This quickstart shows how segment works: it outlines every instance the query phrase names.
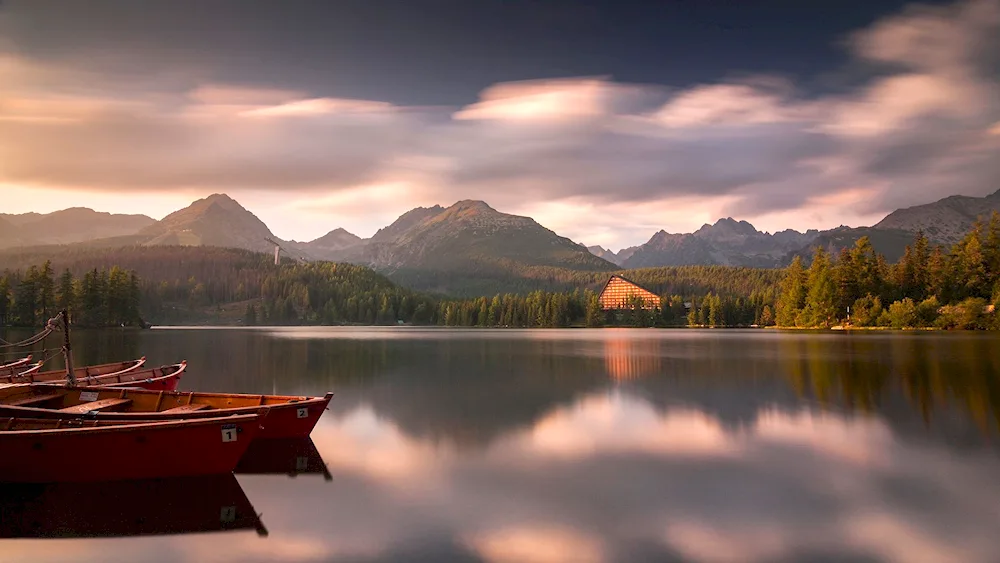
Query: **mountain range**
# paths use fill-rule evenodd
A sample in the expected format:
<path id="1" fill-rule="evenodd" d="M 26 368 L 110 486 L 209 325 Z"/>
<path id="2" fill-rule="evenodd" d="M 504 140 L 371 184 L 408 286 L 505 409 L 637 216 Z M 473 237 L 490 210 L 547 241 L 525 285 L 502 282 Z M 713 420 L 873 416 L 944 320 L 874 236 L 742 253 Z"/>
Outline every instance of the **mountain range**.
<path id="1" fill-rule="evenodd" d="M 13 247 L 79 243 L 97 239 L 131 235 L 156 223 L 154 219 L 144 215 L 128 215 L 99 212 L 86 208 L 70 208 L 46 214 L 33 213 L 17 214 L 0 214 L 0 249 Z"/>
<path id="2" fill-rule="evenodd" d="M 726 265 L 756 267 L 781 267 L 795 255 L 808 255 L 817 244 L 834 251 L 868 235 L 876 249 L 895 261 L 920 229 L 935 243 L 952 244 L 968 231 L 976 220 L 1000 209 L 1000 191 L 985 197 L 954 196 L 932 203 L 894 211 L 873 227 L 840 227 L 828 230 L 761 232 L 748 222 L 726 217 L 690 233 L 656 232 L 646 243 L 614 252 L 598 246 L 586 247 L 559 235 L 530 218 L 499 212 L 483 201 L 464 200 L 447 207 L 438 206 L 413 208 L 366 240 L 338 227 L 318 239 L 304 242 L 282 240 L 275 236 L 263 221 L 226 194 L 214 194 L 156 221 L 143 215 L 112 215 L 78 207 L 47 214 L 0 214 L 0 248 L 80 243 L 92 246 L 153 245 L 216 246 L 271 252 L 277 242 L 286 254 L 298 259 L 343 261 L 366 265 L 391 275 L 397 274 L 425 289 L 448 290 L 447 276 L 516 277 L 529 270 L 537 276 L 547 276 L 545 268 L 576 271 L 604 271 L 678 265 Z"/>

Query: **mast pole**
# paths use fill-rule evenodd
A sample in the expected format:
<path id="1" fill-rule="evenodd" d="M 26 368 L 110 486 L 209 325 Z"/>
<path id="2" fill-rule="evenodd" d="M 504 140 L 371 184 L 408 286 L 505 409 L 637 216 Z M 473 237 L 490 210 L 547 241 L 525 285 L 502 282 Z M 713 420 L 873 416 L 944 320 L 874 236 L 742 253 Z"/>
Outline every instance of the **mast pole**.
<path id="1" fill-rule="evenodd" d="M 66 369 L 66 377 L 70 385 L 76 385 L 70 337 L 70 323 L 68 310 L 63 309 L 60 313 L 63 323 L 63 328 L 64 340 L 63 351 Z"/>

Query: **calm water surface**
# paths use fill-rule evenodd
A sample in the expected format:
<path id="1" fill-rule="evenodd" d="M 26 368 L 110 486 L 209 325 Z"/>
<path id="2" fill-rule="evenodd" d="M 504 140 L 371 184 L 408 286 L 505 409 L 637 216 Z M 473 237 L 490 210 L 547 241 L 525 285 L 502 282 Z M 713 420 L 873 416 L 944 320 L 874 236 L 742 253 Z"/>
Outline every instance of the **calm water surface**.
<path id="1" fill-rule="evenodd" d="M 284 328 L 250 330 L 183 329 L 75 334 L 77 363 L 93 363 L 147 355 L 152 366 L 188 359 L 191 367 L 180 389 L 297 394 L 337 393 L 309 442 L 257 453 L 251 468 L 226 481 L 49 491 L 22 501 L 6 492 L 2 535 L 126 533 L 128 529 L 217 530 L 197 533 L 103 539 L 0 539 L 0 561 L 296 562 L 345 561 L 890 561 L 911 562 L 1000 561 L 1000 457 L 997 407 L 1000 400 L 1000 338 L 983 334 L 820 334 L 755 331 L 556 330 L 520 331 L 405 329 Z M 99 518 L 82 511 L 90 526 L 66 523 L 84 501 L 113 515 Z M 27 529 L 9 514 L 31 509 L 46 524 Z"/>

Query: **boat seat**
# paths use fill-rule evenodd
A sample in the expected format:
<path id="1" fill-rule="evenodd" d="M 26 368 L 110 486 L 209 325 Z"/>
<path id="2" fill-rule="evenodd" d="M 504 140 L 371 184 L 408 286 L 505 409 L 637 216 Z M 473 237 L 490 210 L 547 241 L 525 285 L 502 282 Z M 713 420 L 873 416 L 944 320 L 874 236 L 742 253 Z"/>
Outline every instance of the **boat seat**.
<path id="1" fill-rule="evenodd" d="M 175 407 L 161 411 L 165 413 L 179 413 L 195 411 L 206 409 L 211 407 L 207 404 L 199 403 L 201 404 L 188 404 Z"/>
<path id="2" fill-rule="evenodd" d="M 64 393 L 51 393 L 53 394 L 36 395 L 10 401 L 4 401 L 3 404 L 10 406 L 31 406 L 62 397 Z"/>
<path id="3" fill-rule="evenodd" d="M 128 398 L 109 398 L 85 403 L 61 409 L 58 411 L 69 414 L 84 414 L 95 411 L 99 412 L 130 404 L 132 400 Z"/>

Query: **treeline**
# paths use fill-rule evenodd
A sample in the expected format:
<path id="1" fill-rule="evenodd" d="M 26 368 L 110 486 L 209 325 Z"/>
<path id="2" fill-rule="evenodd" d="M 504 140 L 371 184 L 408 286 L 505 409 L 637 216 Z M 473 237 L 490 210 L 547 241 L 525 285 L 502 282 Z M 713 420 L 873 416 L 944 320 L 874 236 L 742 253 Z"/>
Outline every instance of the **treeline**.
<path id="1" fill-rule="evenodd" d="M 717 266 L 694 266 L 651 268 L 621 272 L 628 278 L 661 296 L 662 307 L 646 310 L 639 301 L 620 311 L 602 311 L 596 297 L 610 274 L 533 266 L 524 272 L 523 291 L 498 291 L 460 299 L 402 288 L 387 277 L 361 266 L 320 262 L 300 264 L 288 259 L 275 266 L 270 256 L 243 250 L 207 247 L 130 247 L 115 249 L 50 249 L 46 264 L 30 253 L 0 255 L 0 266 L 9 269 L 0 279 L 0 323 L 8 325 L 39 325 L 61 308 L 69 306 L 77 322 L 94 326 L 134 324 L 141 318 L 157 324 L 196 322 L 255 325 L 336 324 L 398 324 L 497 327 L 640 326 L 744 326 L 829 327 L 834 325 L 895 327 L 996 328 L 996 315 L 990 312 L 1000 297 L 1000 216 L 995 215 L 987 226 L 979 225 L 951 249 L 935 247 L 919 234 L 898 262 L 890 265 L 864 237 L 834 257 L 819 248 L 807 267 L 799 258 L 786 270 Z M 424 273 L 420 286 L 434 287 L 442 273 Z M 56 280 L 52 271 L 64 272 Z"/>
<path id="2" fill-rule="evenodd" d="M 264 324 L 349 324 L 386 325 L 399 323 L 430 324 L 436 322 L 436 301 L 428 297 L 397 286 L 381 275 L 366 267 L 340 263 L 319 263 L 296 264 L 274 269 L 262 278 L 260 303 L 247 303 L 243 320 L 245 325 Z"/>
<path id="3" fill-rule="evenodd" d="M 773 290 L 780 284 L 783 272 L 779 269 L 756 268 L 713 265 L 673 266 L 612 271 L 583 271 L 545 266 L 522 266 L 515 271 L 500 273 L 471 273 L 467 271 L 428 271 L 398 270 L 388 274 L 389 279 L 405 287 L 434 294 L 473 299 L 486 296 L 510 294 L 525 295 L 537 290 L 553 293 L 571 293 L 577 289 L 589 289 L 599 292 L 610 275 L 618 273 L 660 295 L 703 296 L 710 293 L 726 296 L 748 296 L 754 292 Z"/>
<path id="4" fill-rule="evenodd" d="M 774 291 L 755 291 L 748 297 L 712 294 L 684 297 L 678 294 L 661 296 L 661 307 L 648 309 L 640 299 L 635 299 L 624 308 L 617 310 L 601 310 L 597 291 L 577 289 L 571 292 L 551 292 L 535 291 L 525 295 L 508 294 L 457 301 L 442 301 L 438 307 L 437 320 L 442 326 L 539 328 L 624 326 L 643 327 L 711 326 L 745 326 L 773 324 Z"/>
<path id="5" fill-rule="evenodd" d="M 130 325 L 137 325 L 142 322 L 139 314 L 140 300 L 139 280 L 135 273 L 116 267 L 106 270 L 91 269 L 78 278 L 66 269 L 57 279 L 50 261 L 46 261 L 42 266 L 31 266 L 24 272 L 6 272 L 0 276 L 0 326 L 17 326 L 34 327 L 43 325 L 60 310 L 70 310 L 72 323 L 82 326 L 99 327 Z"/>
<path id="6" fill-rule="evenodd" d="M 807 269 L 798 257 L 786 271 L 775 310 L 775 324 L 784 327 L 822 328 L 836 325 L 899 328 L 928 327 L 970 329 L 1000 329 L 995 309 L 1000 300 L 1000 216 L 995 212 L 986 227 L 979 223 L 958 243 L 949 249 L 931 245 L 921 232 L 899 261 L 891 265 L 873 250 L 867 238 L 860 238 L 852 248 L 844 249 L 834 258 L 819 247 Z"/>

